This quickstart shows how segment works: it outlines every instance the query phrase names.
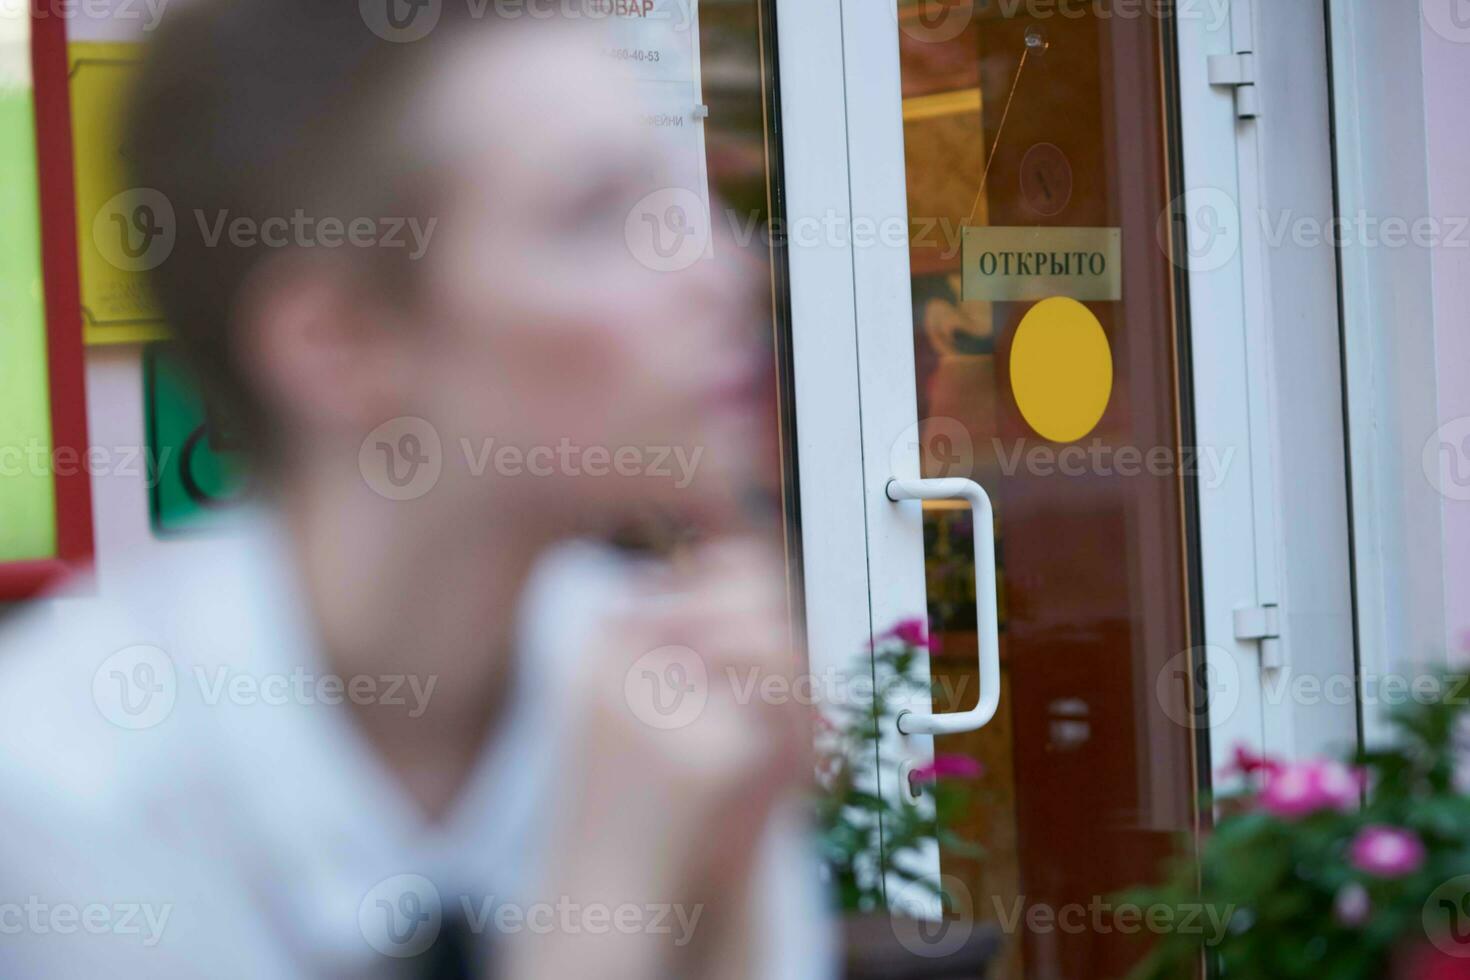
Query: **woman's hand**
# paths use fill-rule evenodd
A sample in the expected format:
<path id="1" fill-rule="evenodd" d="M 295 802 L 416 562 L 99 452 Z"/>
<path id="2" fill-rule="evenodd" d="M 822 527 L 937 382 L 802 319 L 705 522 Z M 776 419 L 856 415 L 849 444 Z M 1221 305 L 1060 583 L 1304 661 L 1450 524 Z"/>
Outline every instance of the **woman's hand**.
<path id="1" fill-rule="evenodd" d="M 561 814 L 560 851 L 552 877 L 554 893 L 581 904 L 668 906 L 667 921 L 686 923 L 691 933 L 526 936 L 511 976 L 546 976 L 593 971 L 603 977 L 751 976 L 745 959 L 760 937 L 750 935 L 750 884 L 773 809 L 808 777 L 809 727 L 794 684 L 796 667 L 780 557 L 750 541 L 726 541 L 703 546 L 677 568 L 660 568 L 637 583 L 634 597 L 598 637 L 606 646 L 589 658 L 567 786 L 567 811 Z"/>

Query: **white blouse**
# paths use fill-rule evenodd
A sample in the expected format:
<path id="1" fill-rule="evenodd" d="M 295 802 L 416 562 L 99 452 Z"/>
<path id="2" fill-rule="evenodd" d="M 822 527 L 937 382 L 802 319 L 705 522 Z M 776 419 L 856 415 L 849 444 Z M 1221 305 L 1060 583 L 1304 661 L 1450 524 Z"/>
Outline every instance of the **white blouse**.
<path id="1" fill-rule="evenodd" d="M 571 916 L 586 928 L 667 929 L 676 939 L 695 925 L 697 910 L 651 907 L 584 910 L 539 900 L 535 890 L 555 808 L 570 677 L 604 608 L 618 597 L 622 558 L 590 544 L 566 545 L 540 562 L 522 601 L 515 687 L 508 712 L 447 820 L 427 826 L 340 707 L 347 697 L 399 697 L 420 704 L 429 691 L 390 679 L 359 679 L 355 693 L 333 679 L 316 649 L 275 523 L 261 514 L 243 518 L 206 567 L 191 553 L 137 567 L 120 594 L 98 597 L 84 586 L 24 612 L 0 634 L 0 977 L 364 978 L 413 975 L 402 958 L 422 950 L 451 917 L 491 944 L 499 931 L 546 928 Z M 815 862 L 794 819 L 772 828 L 761 870 L 760 977 L 813 980 L 833 975 L 833 948 Z"/>

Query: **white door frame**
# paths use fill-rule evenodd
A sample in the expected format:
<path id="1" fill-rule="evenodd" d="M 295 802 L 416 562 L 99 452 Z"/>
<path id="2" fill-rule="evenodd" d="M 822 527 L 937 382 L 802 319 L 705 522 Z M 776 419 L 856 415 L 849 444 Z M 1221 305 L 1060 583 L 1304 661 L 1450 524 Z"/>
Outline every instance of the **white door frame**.
<path id="1" fill-rule="evenodd" d="M 1186 194 L 1182 212 L 1191 239 L 1186 253 L 1193 361 L 1195 440 L 1235 454 L 1223 485 L 1198 487 L 1204 630 L 1210 689 L 1208 722 L 1214 773 L 1227 769 L 1237 744 L 1288 758 L 1344 750 L 1361 742 L 1354 608 L 1337 257 L 1330 240 L 1334 209 L 1330 83 L 1324 10 L 1308 4 L 1230 0 L 1230 24 L 1213 31 L 1204 17 L 1178 20 L 1181 147 Z M 1238 119 L 1235 93 L 1210 84 L 1210 57 L 1251 52 L 1256 118 Z M 1237 611 L 1278 607 L 1279 633 L 1270 650 L 1257 640 L 1237 639 Z"/>
<path id="2" fill-rule="evenodd" d="M 810 671 L 818 678 L 848 678 L 877 633 L 904 616 L 924 615 L 925 591 L 920 512 L 893 509 L 882 493 L 890 476 L 915 477 L 920 473 L 917 450 L 901 456 L 902 472 L 888 473 L 895 438 L 917 413 L 910 319 L 901 97 L 898 82 L 897 19 L 884 0 L 847 4 L 834 0 L 777 0 L 786 214 L 807 643 Z M 862 329 L 898 359 L 892 380 L 900 389 L 884 399 L 874 394 L 881 379 L 871 363 L 879 351 L 857 340 Z M 901 219 L 901 233 L 885 245 L 854 243 L 853 227 L 884 215 Z M 887 60 L 866 81 L 849 65 L 854 53 L 868 50 L 874 38 L 886 39 Z M 918 736 L 909 758 L 932 758 L 932 739 Z M 869 112 L 888 121 L 885 127 L 856 126 L 851 117 Z M 916 872 L 937 877 L 940 863 L 935 848 Z M 897 773 L 880 770 L 880 792 L 893 793 Z M 820 684 L 821 690 L 853 690 L 849 684 Z M 902 566 L 886 568 L 873 564 L 888 556 Z M 903 330 L 875 329 L 902 323 Z"/>
<path id="3" fill-rule="evenodd" d="M 851 227 L 843 41 L 837 0 L 778 0 L 779 60 L 790 305 L 803 563 L 808 654 L 813 675 L 847 670 L 871 638 L 860 401 L 858 379 L 853 259 L 850 244 L 819 230 Z"/>

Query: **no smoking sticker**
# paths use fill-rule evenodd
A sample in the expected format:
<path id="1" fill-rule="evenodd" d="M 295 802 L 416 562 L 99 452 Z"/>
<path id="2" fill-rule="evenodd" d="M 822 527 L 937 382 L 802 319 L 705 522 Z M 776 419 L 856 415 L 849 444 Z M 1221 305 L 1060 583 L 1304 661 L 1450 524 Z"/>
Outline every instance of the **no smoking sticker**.
<path id="1" fill-rule="evenodd" d="M 1061 213 L 1071 201 L 1074 185 L 1073 169 L 1062 149 L 1051 143 L 1043 142 L 1032 146 L 1023 157 L 1020 169 L 1020 188 L 1023 201 L 1029 209 L 1042 216 L 1050 217 Z"/>

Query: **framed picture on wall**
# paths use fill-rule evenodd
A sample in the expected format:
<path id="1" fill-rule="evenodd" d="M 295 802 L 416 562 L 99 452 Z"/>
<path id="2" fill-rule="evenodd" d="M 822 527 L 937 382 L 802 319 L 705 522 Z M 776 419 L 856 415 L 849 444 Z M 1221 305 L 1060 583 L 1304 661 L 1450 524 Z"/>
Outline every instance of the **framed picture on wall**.
<path id="1" fill-rule="evenodd" d="M 0 18 L 0 210 L 0 404 L 0 601 L 33 596 L 73 571 L 91 565 L 93 539 L 78 264 L 66 20 L 43 8 L 26 18 Z"/>

